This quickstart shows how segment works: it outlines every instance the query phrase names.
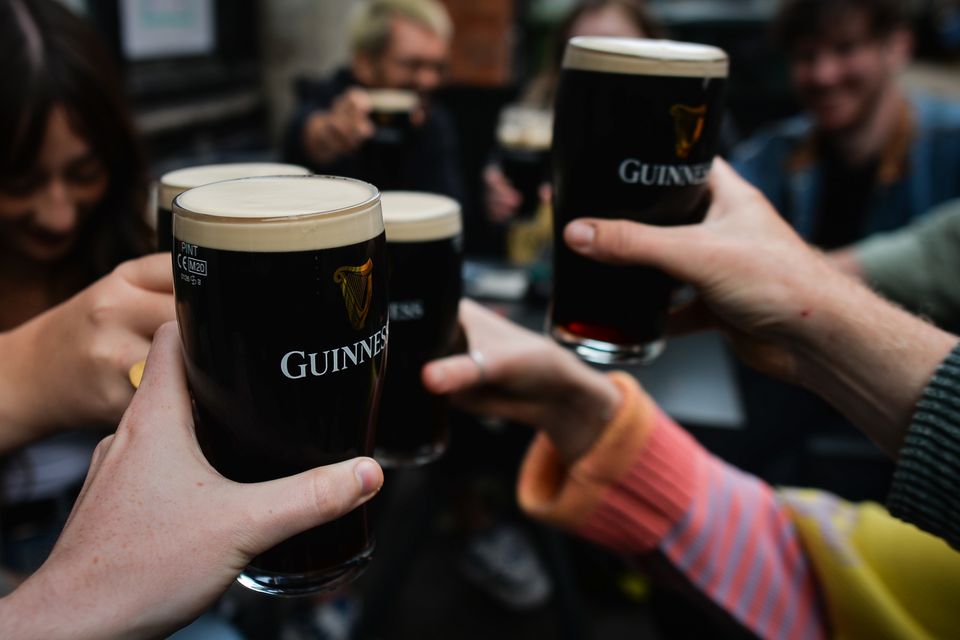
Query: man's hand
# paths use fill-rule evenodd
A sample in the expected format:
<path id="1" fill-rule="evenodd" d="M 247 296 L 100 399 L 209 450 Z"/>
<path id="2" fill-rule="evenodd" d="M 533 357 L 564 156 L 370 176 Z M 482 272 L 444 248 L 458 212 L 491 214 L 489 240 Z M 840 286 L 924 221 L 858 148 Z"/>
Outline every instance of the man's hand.
<path id="1" fill-rule="evenodd" d="M 624 220 L 579 219 L 570 223 L 563 232 L 566 243 L 575 251 L 599 261 L 614 264 L 640 264 L 656 267 L 697 288 L 699 300 L 671 315 L 671 330 L 682 333 L 712 325 L 725 329 L 740 357 L 756 368 L 806 386 L 828 399 L 876 440 L 891 456 L 897 453 L 920 393 L 935 369 L 955 343 L 957 339 L 884 302 L 858 282 L 834 269 L 820 253 L 806 245 L 757 191 L 741 179 L 725 162 L 717 159 L 709 180 L 713 200 L 705 221 L 695 226 L 657 227 Z"/>
<path id="2" fill-rule="evenodd" d="M 355 152 L 374 132 L 374 126 L 370 119 L 371 104 L 366 92 L 357 87 L 352 87 L 335 99 L 329 111 L 317 111 L 308 118 L 304 131 L 304 145 L 309 156 L 318 164 L 328 164 L 347 154 Z"/>

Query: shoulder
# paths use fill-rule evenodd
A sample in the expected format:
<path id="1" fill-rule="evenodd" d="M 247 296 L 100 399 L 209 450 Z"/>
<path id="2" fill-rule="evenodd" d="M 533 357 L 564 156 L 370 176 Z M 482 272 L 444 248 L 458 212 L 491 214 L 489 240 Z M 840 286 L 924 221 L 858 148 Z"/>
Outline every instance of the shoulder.
<path id="1" fill-rule="evenodd" d="M 921 132 L 930 134 L 949 133 L 955 133 L 960 134 L 960 103 L 949 101 L 942 98 L 924 94 L 910 95 L 910 102 L 915 112 L 918 126 Z"/>

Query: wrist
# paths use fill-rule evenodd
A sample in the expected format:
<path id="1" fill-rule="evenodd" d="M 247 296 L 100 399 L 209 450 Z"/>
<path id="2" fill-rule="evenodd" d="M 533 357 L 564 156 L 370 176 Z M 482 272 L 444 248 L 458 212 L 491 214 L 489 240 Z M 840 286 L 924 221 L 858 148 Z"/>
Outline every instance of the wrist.
<path id="1" fill-rule="evenodd" d="M 608 377 L 590 369 L 578 367 L 578 374 L 562 397 L 562 401 L 555 404 L 543 427 L 549 434 L 562 460 L 568 464 L 572 464 L 588 452 L 601 437 L 623 403 L 622 391 Z"/>
<path id="2" fill-rule="evenodd" d="M 793 347 L 797 382 L 827 400 L 863 430 L 892 457 L 897 455 L 919 398 L 937 367 L 956 344 L 956 338 L 880 298 L 867 288 L 846 277 L 836 277 L 837 281 L 822 289 L 802 327 L 795 332 L 796 340 Z"/>
<path id="3" fill-rule="evenodd" d="M 0 334 L 0 425 L 4 432 L 0 437 L 0 450 L 7 450 L 56 432 L 55 422 L 50 414 L 52 403 L 42 401 L 42 393 L 49 385 L 50 381 L 40 370 L 41 350 L 36 347 L 41 338 L 39 330 L 45 316 L 40 316 L 14 329 Z"/>

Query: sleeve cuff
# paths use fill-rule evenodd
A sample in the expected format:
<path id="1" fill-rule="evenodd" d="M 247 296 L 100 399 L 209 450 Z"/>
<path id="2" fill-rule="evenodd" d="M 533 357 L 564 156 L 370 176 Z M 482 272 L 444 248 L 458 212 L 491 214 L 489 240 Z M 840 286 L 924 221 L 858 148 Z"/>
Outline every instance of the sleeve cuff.
<path id="1" fill-rule="evenodd" d="M 694 440 L 661 412 L 630 375 L 614 372 L 610 377 L 620 390 L 623 398 L 620 408 L 595 445 L 570 468 L 564 466 L 548 438 L 542 433 L 537 435 L 522 465 L 518 487 L 518 497 L 521 507 L 531 516 L 573 532 L 623 553 L 638 553 L 652 550 L 669 530 L 683 517 L 692 501 L 703 467 L 701 463 L 706 454 Z"/>
<path id="2" fill-rule="evenodd" d="M 944 539 L 956 549 L 960 549 L 960 346 L 958 344 L 940 366 L 923 393 L 899 456 L 887 504 L 892 514 Z"/>

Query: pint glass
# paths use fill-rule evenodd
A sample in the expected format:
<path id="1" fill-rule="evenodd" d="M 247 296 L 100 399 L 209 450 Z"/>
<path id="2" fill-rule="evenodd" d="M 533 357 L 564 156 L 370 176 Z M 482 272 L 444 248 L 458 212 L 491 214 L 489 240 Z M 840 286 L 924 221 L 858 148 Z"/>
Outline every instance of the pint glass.
<path id="1" fill-rule="evenodd" d="M 184 192 L 174 200 L 174 280 L 176 304 L 188 380 L 195 407 L 197 438 L 207 459 L 225 477 L 240 482 L 262 482 L 373 452 L 374 433 L 385 365 L 388 334 L 387 269 L 384 232 L 377 188 L 361 181 L 322 176 L 247 178 L 215 183 Z M 359 574 L 371 558 L 374 545 L 364 505 L 343 517 L 290 538 L 255 558 L 238 578 L 244 587 L 277 595 L 297 595 L 337 587 Z"/>
<path id="2" fill-rule="evenodd" d="M 726 53 L 716 47 L 667 41 L 577 36 L 567 44 L 556 99 L 553 142 L 555 234 L 554 285 L 549 325 L 551 335 L 589 361 L 608 364 L 650 361 L 661 352 L 666 315 L 675 283 L 669 276 L 650 268 L 603 265 L 571 251 L 563 241 L 564 226 L 574 218 L 589 217 L 632 220 L 655 225 L 683 225 L 701 222 L 708 206 L 707 179 L 719 137 L 728 64 Z"/>

